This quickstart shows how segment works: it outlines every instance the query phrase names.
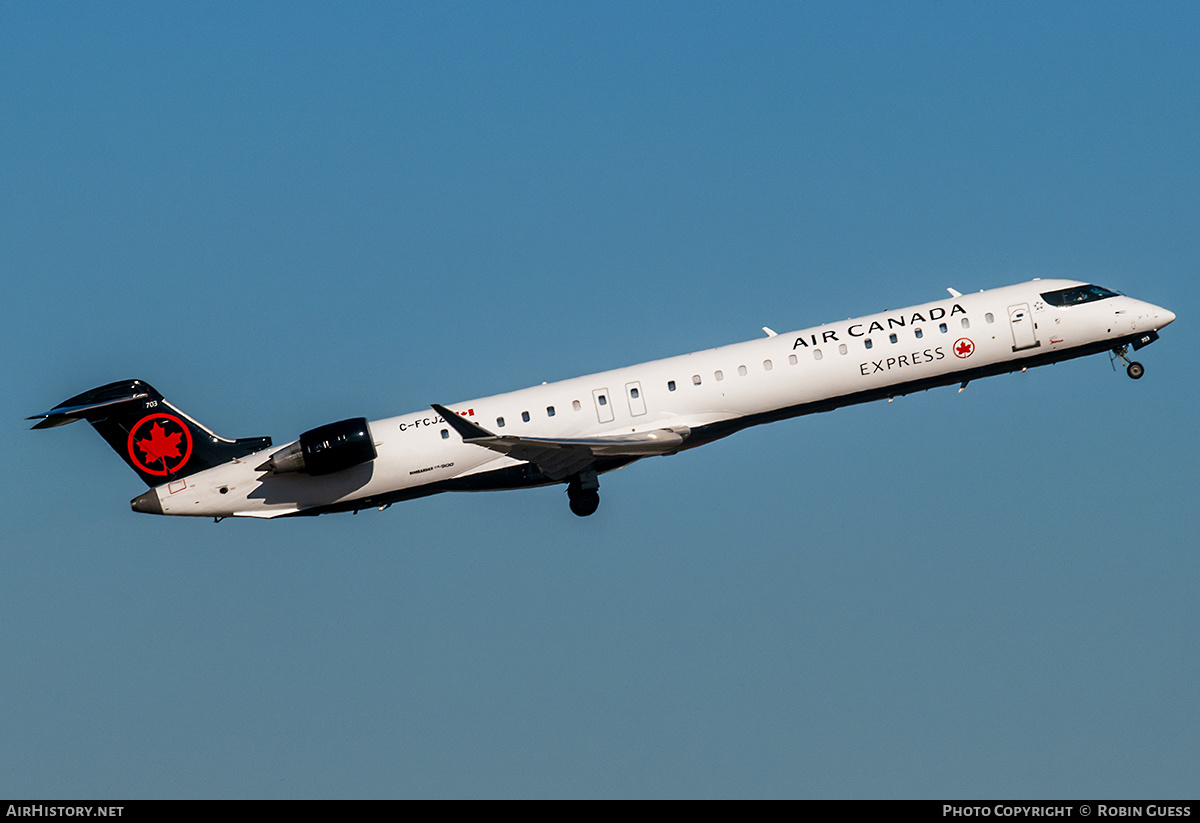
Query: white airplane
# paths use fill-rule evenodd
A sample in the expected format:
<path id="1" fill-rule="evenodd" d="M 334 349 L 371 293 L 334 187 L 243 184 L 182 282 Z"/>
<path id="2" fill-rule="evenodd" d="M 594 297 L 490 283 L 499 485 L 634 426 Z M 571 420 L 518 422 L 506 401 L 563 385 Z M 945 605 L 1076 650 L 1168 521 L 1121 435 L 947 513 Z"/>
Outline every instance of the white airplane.
<path id="1" fill-rule="evenodd" d="M 1175 319 L 1173 312 L 1094 285 L 1068 280 L 1036 280 L 968 295 L 949 289 L 950 298 L 780 335 L 764 327 L 767 337 L 660 360 L 380 420 L 350 419 L 315 428 L 279 449 L 268 438 L 222 439 L 165 400 L 154 388 L 140 380 L 118 381 L 75 396 L 36 418 L 35 430 L 86 419 L 151 488 L 131 501 L 133 511 L 165 515 L 268 518 L 354 511 L 448 491 L 482 491 L 565 484 L 572 512 L 590 516 L 599 506 L 598 476 L 648 456 L 676 454 L 755 425 L 958 383 L 964 389 L 970 380 L 1108 351 L 1126 363 L 1129 377 L 1140 378 L 1145 370 L 1127 354 L 1157 340 L 1159 331 Z"/>

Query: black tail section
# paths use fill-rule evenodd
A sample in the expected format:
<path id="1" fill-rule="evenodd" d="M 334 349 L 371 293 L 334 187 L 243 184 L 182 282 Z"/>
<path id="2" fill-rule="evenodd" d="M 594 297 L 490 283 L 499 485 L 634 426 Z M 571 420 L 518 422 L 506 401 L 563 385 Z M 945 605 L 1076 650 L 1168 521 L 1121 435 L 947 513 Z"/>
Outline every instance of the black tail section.
<path id="1" fill-rule="evenodd" d="M 33 429 L 61 426 L 82 419 L 90 423 L 131 468 L 151 487 L 225 463 L 271 446 L 273 441 L 268 437 L 229 440 L 218 436 L 167 402 L 157 390 L 141 380 L 127 380 L 108 384 L 69 398 L 50 411 L 27 419 L 39 419 Z"/>

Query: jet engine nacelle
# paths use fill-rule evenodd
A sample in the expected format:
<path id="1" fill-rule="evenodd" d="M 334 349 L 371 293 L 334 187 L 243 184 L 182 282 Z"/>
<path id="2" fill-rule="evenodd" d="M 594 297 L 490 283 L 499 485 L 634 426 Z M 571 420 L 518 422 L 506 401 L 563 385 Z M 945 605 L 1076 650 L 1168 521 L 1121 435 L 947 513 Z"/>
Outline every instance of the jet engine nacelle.
<path id="1" fill-rule="evenodd" d="M 298 440 L 273 455 L 257 469 L 277 473 L 298 472 L 315 476 L 329 474 L 374 460 L 377 455 L 367 420 L 363 418 L 353 418 L 321 426 L 303 433 Z"/>

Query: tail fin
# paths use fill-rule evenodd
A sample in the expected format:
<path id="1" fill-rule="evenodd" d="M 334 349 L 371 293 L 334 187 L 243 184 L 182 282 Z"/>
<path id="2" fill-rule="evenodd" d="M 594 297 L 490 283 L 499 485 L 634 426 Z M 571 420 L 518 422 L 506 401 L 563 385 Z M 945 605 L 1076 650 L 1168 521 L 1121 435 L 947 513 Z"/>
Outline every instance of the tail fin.
<path id="1" fill-rule="evenodd" d="M 70 398 L 48 412 L 27 418 L 40 420 L 32 428 L 37 429 L 61 426 L 82 419 L 90 423 L 96 430 L 139 476 L 151 487 L 192 474 L 272 446 L 270 437 L 230 440 L 220 437 L 167 402 L 157 390 L 141 380 L 124 380 L 98 387 Z"/>

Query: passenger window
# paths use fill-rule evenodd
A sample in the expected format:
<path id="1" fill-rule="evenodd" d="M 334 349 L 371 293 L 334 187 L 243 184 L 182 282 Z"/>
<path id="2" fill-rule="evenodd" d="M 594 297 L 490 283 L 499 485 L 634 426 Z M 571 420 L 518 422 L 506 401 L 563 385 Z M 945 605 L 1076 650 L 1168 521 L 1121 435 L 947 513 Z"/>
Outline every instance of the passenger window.
<path id="1" fill-rule="evenodd" d="M 942 333 L 947 333 L 948 330 L 947 325 L 948 324 L 943 323 L 939 324 L 939 331 Z"/>
<path id="2" fill-rule="evenodd" d="M 788 361 L 790 365 L 795 365 L 798 363 L 798 359 L 796 355 L 792 354 L 793 355 L 789 355 Z"/>
<path id="3" fill-rule="evenodd" d="M 864 340 L 865 349 L 871 349 L 873 346 L 873 342 L 869 337 Z"/>
<path id="4" fill-rule="evenodd" d="M 768 371 L 772 370 L 773 366 L 772 361 L 768 359 L 763 361 L 764 370 Z"/>
<path id="5" fill-rule="evenodd" d="M 994 315 L 991 313 L 985 313 L 985 319 L 986 323 L 990 324 L 994 323 Z"/>
<path id="6" fill-rule="evenodd" d="M 574 400 L 572 404 L 573 410 L 577 411 L 581 411 L 581 404 L 579 400 Z"/>
<path id="7" fill-rule="evenodd" d="M 521 414 L 522 419 L 525 423 L 530 421 L 530 413 L 527 411 L 523 411 Z"/>
<path id="8" fill-rule="evenodd" d="M 815 360 L 820 360 L 824 357 L 821 349 L 813 349 L 813 355 Z"/>
<path id="9" fill-rule="evenodd" d="M 633 399 L 637 399 L 639 396 L 639 391 L 636 387 L 630 389 L 630 397 Z"/>
<path id="10" fill-rule="evenodd" d="M 889 341 L 894 344 L 898 342 L 898 339 L 897 334 L 893 333 L 889 335 Z"/>
<path id="11" fill-rule="evenodd" d="M 969 319 L 964 317 L 961 321 L 962 329 L 970 329 L 970 323 Z"/>
<path id="12" fill-rule="evenodd" d="M 738 367 L 738 371 L 739 375 L 744 376 L 747 374 L 747 367 L 743 365 Z"/>
<path id="13" fill-rule="evenodd" d="M 914 330 L 914 334 L 917 339 L 921 339 L 923 337 L 923 333 L 922 329 L 918 328 Z"/>
<path id="14" fill-rule="evenodd" d="M 447 429 L 442 429 L 441 431 L 441 435 L 442 439 L 448 439 L 449 437 L 449 433 Z"/>
<path id="15" fill-rule="evenodd" d="M 549 406 L 546 408 L 547 416 L 550 417 L 555 416 L 555 410 L 554 406 Z"/>
<path id="16" fill-rule="evenodd" d="M 844 343 L 840 343 L 838 349 L 840 354 L 845 355 L 848 351 L 847 345 Z"/>
<path id="17" fill-rule="evenodd" d="M 600 406 L 605 406 L 607 403 L 606 395 L 601 394 L 597 396 L 597 401 Z"/>
<path id="18" fill-rule="evenodd" d="M 700 375 L 696 374 L 692 377 L 693 384 L 697 386 L 701 385 L 701 379 Z"/>
<path id="19" fill-rule="evenodd" d="M 496 420 L 497 427 L 504 427 L 505 425 L 505 421 L 503 417 L 498 417 Z"/>
<path id="20" fill-rule="evenodd" d="M 668 381 L 668 387 L 669 391 L 673 391 L 672 392 L 676 390 L 676 385 L 675 381 L 671 380 L 672 381 Z"/>
<path id="21" fill-rule="evenodd" d="M 717 370 L 714 374 L 715 380 L 719 381 L 723 380 L 723 373 L 721 370 Z"/>

